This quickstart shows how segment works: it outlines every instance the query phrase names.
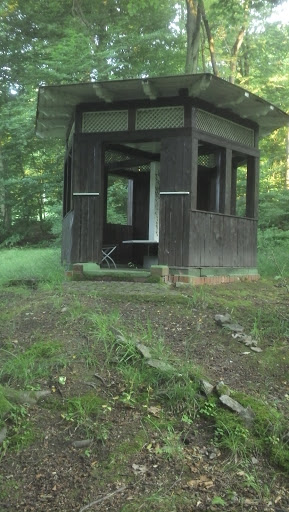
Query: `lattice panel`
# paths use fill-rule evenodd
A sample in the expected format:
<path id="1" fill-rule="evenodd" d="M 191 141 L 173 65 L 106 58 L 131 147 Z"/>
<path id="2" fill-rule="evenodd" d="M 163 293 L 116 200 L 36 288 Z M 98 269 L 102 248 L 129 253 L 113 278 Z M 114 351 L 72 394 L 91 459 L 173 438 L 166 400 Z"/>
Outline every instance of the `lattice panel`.
<path id="1" fill-rule="evenodd" d="M 128 111 L 124 110 L 119 111 L 92 112 L 83 113 L 82 124 L 82 132 L 105 132 L 124 131 L 128 129 Z"/>
<path id="2" fill-rule="evenodd" d="M 176 107 L 166 107 L 156 108 L 138 109 L 136 113 L 136 129 L 139 130 L 157 129 L 170 128 L 176 128 L 184 126 L 184 110 L 182 106 L 178 106 Z"/>
<path id="3" fill-rule="evenodd" d="M 216 159 L 214 154 L 209 154 L 205 155 L 200 155 L 198 158 L 198 165 L 203 166 L 210 168 L 214 168 L 216 165 Z"/>
<path id="4" fill-rule="evenodd" d="M 251 129 L 237 124 L 233 122 L 210 113 L 200 110 L 196 110 L 196 125 L 198 129 L 205 131 L 214 135 L 220 136 L 233 141 L 252 147 L 254 147 L 254 131 Z"/>

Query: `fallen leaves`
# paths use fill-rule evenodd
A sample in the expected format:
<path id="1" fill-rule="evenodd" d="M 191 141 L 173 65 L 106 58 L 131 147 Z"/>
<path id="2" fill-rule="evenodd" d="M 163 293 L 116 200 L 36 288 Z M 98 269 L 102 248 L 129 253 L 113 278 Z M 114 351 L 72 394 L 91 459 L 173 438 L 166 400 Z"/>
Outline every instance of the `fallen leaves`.
<path id="1" fill-rule="evenodd" d="M 148 471 L 148 467 L 145 465 L 132 464 L 132 468 L 134 473 L 136 476 L 145 475 Z"/>
<path id="2" fill-rule="evenodd" d="M 201 490 L 207 490 L 212 488 L 215 484 L 214 485 L 214 480 L 207 477 L 209 476 L 206 475 L 202 475 L 197 479 L 193 479 L 188 481 L 187 484 L 188 487 Z"/>

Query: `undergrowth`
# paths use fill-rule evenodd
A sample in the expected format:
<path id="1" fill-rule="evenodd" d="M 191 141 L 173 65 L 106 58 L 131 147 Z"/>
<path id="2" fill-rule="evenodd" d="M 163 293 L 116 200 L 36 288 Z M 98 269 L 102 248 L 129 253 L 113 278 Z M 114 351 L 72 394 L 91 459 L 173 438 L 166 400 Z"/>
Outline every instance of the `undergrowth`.
<path id="1" fill-rule="evenodd" d="M 57 248 L 15 248 L 11 249 L 0 249 L 0 266 L 1 270 L 0 279 L 0 285 L 8 284 L 11 280 L 16 281 L 26 280 L 30 279 L 54 285 L 61 283 L 64 279 L 64 272 L 60 260 L 60 250 Z"/>

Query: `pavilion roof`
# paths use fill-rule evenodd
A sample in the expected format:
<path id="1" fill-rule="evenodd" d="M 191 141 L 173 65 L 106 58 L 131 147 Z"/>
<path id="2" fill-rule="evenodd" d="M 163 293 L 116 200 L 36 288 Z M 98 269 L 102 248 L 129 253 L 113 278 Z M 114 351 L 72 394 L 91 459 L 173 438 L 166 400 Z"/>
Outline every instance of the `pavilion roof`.
<path id="1" fill-rule="evenodd" d="M 36 120 L 36 134 L 43 138 L 56 137 L 65 139 L 74 109 L 79 104 L 92 103 L 101 105 L 105 104 L 110 105 L 115 102 L 150 99 L 168 98 L 177 97 L 181 94 L 186 94 L 190 97 L 200 100 L 210 105 L 217 114 L 220 110 L 233 113 L 241 119 L 246 119 L 259 125 L 261 138 L 266 135 L 283 126 L 289 125 L 289 115 L 270 103 L 254 94 L 209 73 L 167 76 L 91 82 L 65 85 L 39 86 Z"/>

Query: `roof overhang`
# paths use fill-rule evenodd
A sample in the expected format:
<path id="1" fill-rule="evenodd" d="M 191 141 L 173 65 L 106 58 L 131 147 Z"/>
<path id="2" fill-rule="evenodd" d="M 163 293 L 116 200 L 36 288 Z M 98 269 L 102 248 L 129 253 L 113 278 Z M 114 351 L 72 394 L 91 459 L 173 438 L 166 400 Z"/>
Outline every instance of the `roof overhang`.
<path id="1" fill-rule="evenodd" d="M 262 137 L 281 127 L 289 125 L 289 115 L 270 103 L 238 86 L 228 82 L 211 74 L 197 74 L 193 75 L 178 75 L 174 76 L 105 81 L 53 86 L 43 86 L 39 87 L 36 123 L 36 134 L 43 138 L 56 137 L 65 139 L 75 107 L 79 104 L 92 103 L 100 105 L 124 101 L 138 101 L 147 99 L 154 100 L 167 98 L 178 97 L 186 91 L 187 96 L 209 103 L 216 112 L 223 111 L 231 112 L 241 119 L 246 119 L 257 124 L 260 130 L 260 136 Z"/>

